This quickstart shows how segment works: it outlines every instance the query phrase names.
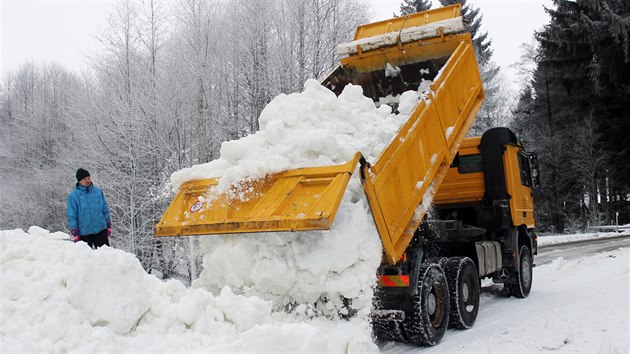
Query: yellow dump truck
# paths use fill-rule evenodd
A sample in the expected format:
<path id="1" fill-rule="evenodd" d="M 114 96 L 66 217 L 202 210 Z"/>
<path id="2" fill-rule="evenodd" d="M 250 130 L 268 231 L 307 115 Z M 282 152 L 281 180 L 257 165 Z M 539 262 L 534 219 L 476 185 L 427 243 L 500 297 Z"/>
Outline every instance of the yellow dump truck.
<path id="1" fill-rule="evenodd" d="M 377 336 L 384 339 L 432 345 L 438 342 L 445 328 L 469 329 L 474 324 L 479 309 L 480 278 L 491 277 L 495 283 L 503 283 L 506 295 L 524 298 L 528 296 L 532 285 L 533 256 L 537 253 L 537 238 L 534 232 L 535 223 L 532 191 L 539 188 L 537 154 L 525 151 L 509 128 L 492 128 L 479 137 L 464 139 L 433 199 L 433 217 L 424 221 L 416 231 L 403 256 L 397 264 L 383 263 L 379 268 L 379 285 L 376 296 L 374 329 Z M 448 290 L 441 286 L 446 281 Z"/>
<path id="2" fill-rule="evenodd" d="M 417 90 L 423 79 L 433 80 L 428 97 L 418 103 L 390 143 L 371 164 L 358 152 L 346 164 L 287 170 L 249 183 L 247 198 L 231 199 L 226 193 L 207 201 L 201 201 L 218 183 L 218 178 L 187 182 L 183 185 L 155 229 L 156 237 L 275 231 L 325 230 L 330 228 L 350 178 L 357 169 L 383 246 L 383 261 L 378 270 L 379 280 L 374 302 L 373 325 L 375 334 L 384 339 L 427 345 L 437 344 L 448 327 L 469 328 L 477 317 L 481 277 L 489 277 L 504 283 L 507 294 L 524 297 L 530 292 L 532 277 L 532 258 L 536 251 L 531 190 L 538 185 L 536 156 L 526 152 L 507 128 L 495 128 L 478 138 L 465 138 L 484 97 L 483 89 L 470 35 L 464 31 L 460 4 L 360 26 L 352 42 L 339 45 L 338 51 L 343 57 L 338 66 L 321 83 L 339 95 L 347 84 L 361 85 L 365 95 L 378 102 L 384 97 L 396 97 L 408 90 Z M 436 206 L 432 218 L 425 217 L 432 204 Z"/>

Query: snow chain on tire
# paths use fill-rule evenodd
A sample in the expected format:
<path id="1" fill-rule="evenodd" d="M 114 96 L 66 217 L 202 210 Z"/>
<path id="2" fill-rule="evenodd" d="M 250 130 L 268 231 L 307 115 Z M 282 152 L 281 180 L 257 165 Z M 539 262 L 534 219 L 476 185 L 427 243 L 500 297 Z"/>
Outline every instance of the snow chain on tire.
<path id="1" fill-rule="evenodd" d="M 468 257 L 454 257 L 449 258 L 445 266 L 445 271 L 448 281 L 450 293 L 450 313 L 449 328 L 466 329 L 471 328 L 474 324 L 477 317 L 479 307 L 480 285 L 478 273 L 474 262 Z"/>
<path id="2" fill-rule="evenodd" d="M 404 342 L 405 338 L 403 335 L 400 324 L 394 321 L 372 321 L 372 327 L 374 336 L 380 340 L 389 341 Z"/>
<path id="3" fill-rule="evenodd" d="M 516 279 L 512 280 L 504 285 L 505 290 L 508 296 L 512 296 L 522 298 L 524 298 L 528 296 L 532 286 L 533 278 L 532 265 L 533 267 L 532 257 L 529 248 L 525 245 L 521 245 L 519 253 L 519 262 L 517 274 L 515 274 Z"/>
<path id="4" fill-rule="evenodd" d="M 433 257 L 426 259 L 425 263 L 433 263 L 439 265 L 445 272 L 445 267 L 448 260 L 448 258 L 446 257 Z"/>
<path id="5" fill-rule="evenodd" d="M 446 277 L 443 271 L 439 265 L 432 263 L 424 263 L 419 266 L 418 293 L 412 297 L 413 306 L 413 310 L 406 313 L 405 319 L 402 323 L 403 333 L 407 342 L 415 344 L 431 346 L 437 344 L 444 335 L 448 325 L 448 318 L 450 310 L 449 291 Z"/>

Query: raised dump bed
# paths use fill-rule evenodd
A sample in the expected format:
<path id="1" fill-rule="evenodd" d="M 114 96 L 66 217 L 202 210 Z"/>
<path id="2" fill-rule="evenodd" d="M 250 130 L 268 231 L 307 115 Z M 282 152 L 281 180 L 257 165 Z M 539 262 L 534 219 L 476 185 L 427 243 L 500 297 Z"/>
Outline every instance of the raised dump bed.
<path id="1" fill-rule="evenodd" d="M 433 81 L 427 97 L 418 103 L 396 135 L 372 165 L 358 152 L 346 164 L 289 170 L 246 183 L 248 192 L 233 197 L 230 193 L 214 195 L 219 178 L 193 181 L 184 184 L 155 228 L 156 236 L 177 236 L 270 231 L 325 230 L 330 228 L 351 175 L 360 161 L 362 182 L 389 263 L 395 264 L 401 257 L 432 200 L 434 193 L 444 177 L 482 102 L 484 95 L 470 36 L 466 33 L 457 34 L 462 28 L 459 4 L 358 27 L 354 41 L 339 46 L 339 52 L 346 55 L 340 65 L 321 83 L 339 95 L 347 84 L 361 85 L 366 95 L 378 103 L 384 98 L 391 100 L 407 90 L 417 90 L 424 78 Z"/>

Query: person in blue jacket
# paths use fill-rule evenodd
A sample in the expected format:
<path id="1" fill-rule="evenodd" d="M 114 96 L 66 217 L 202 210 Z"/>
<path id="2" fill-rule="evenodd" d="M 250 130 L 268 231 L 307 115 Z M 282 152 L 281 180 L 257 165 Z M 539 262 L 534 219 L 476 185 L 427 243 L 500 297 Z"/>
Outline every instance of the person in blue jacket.
<path id="1" fill-rule="evenodd" d="M 67 217 L 71 232 L 74 242 L 83 241 L 93 248 L 97 248 L 105 245 L 109 246 L 109 237 L 111 234 L 111 223 L 108 204 L 102 190 L 94 186 L 91 181 L 91 177 L 88 171 L 80 167 L 76 173 L 77 182 L 75 187 L 68 197 L 67 206 Z"/>

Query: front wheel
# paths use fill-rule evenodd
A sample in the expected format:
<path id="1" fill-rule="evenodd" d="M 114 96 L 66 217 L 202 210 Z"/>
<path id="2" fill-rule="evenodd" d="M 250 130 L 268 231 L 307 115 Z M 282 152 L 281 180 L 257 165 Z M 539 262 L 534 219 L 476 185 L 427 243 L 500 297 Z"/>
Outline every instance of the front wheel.
<path id="1" fill-rule="evenodd" d="M 508 296 L 513 296 L 521 298 L 527 297 L 531 290 L 533 278 L 532 256 L 530 250 L 526 245 L 522 245 L 519 254 L 519 268 L 515 279 L 505 283 L 505 289 Z"/>
<path id="2" fill-rule="evenodd" d="M 412 303 L 413 310 L 406 312 L 402 327 L 407 341 L 414 344 L 431 346 L 437 344 L 445 334 L 448 324 L 450 307 L 448 286 L 446 277 L 440 266 L 434 263 L 424 263 L 420 265 L 417 294 L 412 297 L 413 305 Z"/>

